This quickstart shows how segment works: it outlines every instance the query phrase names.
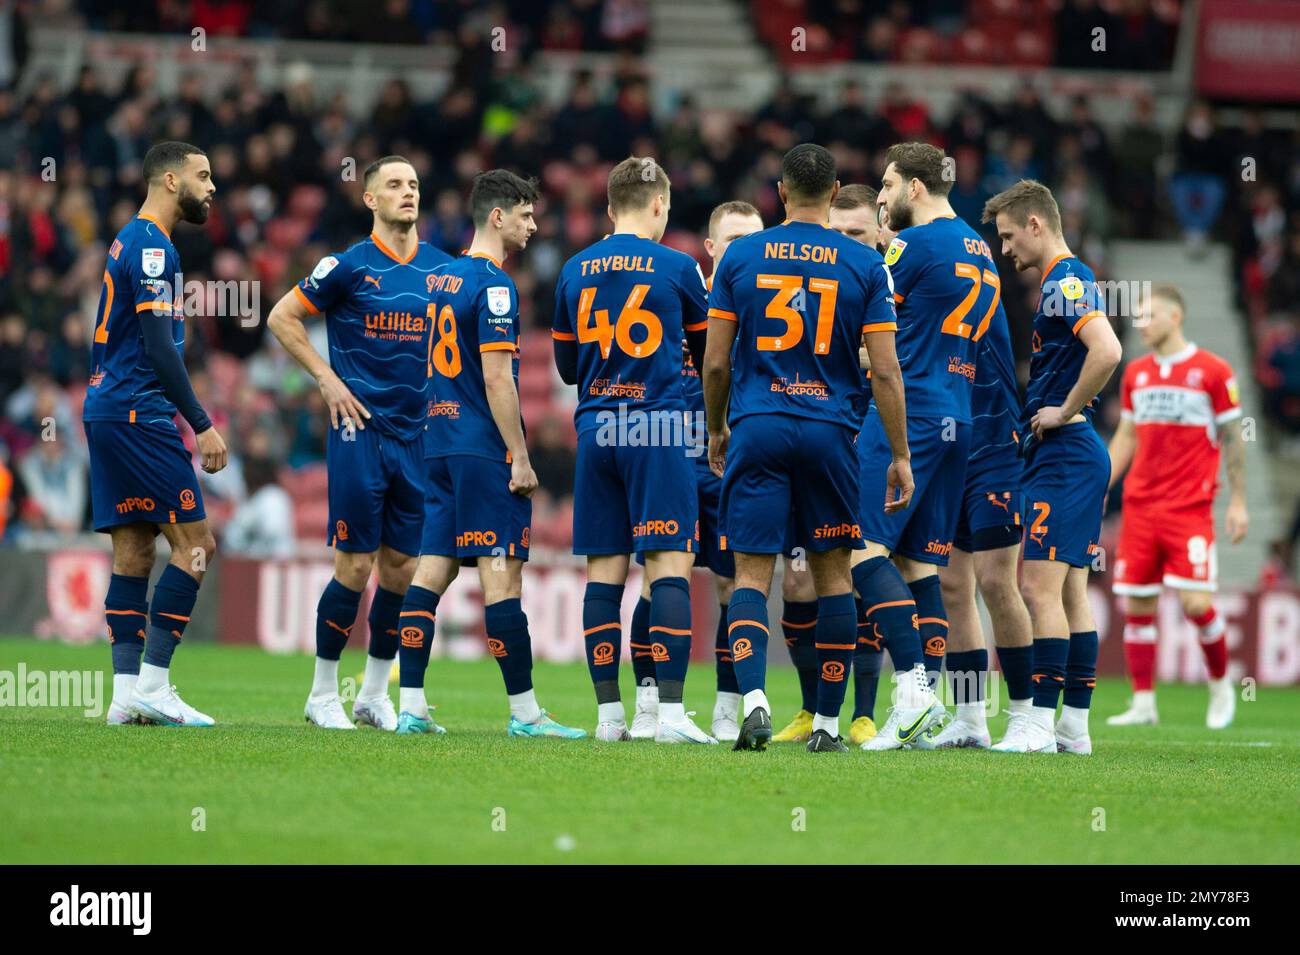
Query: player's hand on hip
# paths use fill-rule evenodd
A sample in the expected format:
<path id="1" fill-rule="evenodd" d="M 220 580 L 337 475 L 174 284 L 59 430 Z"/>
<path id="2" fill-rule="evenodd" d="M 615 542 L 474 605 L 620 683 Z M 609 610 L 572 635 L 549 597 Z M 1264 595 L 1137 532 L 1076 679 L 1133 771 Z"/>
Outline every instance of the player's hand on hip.
<path id="1" fill-rule="evenodd" d="M 729 441 L 730 429 L 724 426 L 723 430 L 719 432 L 713 432 L 709 433 L 708 452 L 708 458 L 710 469 L 719 479 L 723 476 L 725 468 L 725 459 Z"/>
<path id="2" fill-rule="evenodd" d="M 905 509 L 909 506 L 914 490 L 914 481 L 909 459 L 893 459 L 887 471 L 887 483 L 885 509 L 885 513 L 894 513 Z"/>
<path id="3" fill-rule="evenodd" d="M 196 436 L 196 445 L 202 459 L 202 469 L 208 473 L 217 473 L 226 467 L 228 459 L 228 451 L 225 442 L 215 427 L 211 427 Z"/>
<path id="4" fill-rule="evenodd" d="M 1231 501 L 1225 515 L 1225 529 L 1232 544 L 1239 544 L 1246 536 L 1249 525 L 1249 516 L 1245 503 L 1241 501 Z"/>
<path id="5" fill-rule="evenodd" d="M 336 374 L 331 370 L 319 380 L 320 391 L 330 413 L 331 426 L 337 430 L 341 423 L 346 427 L 349 419 L 358 430 L 364 430 L 365 426 L 364 422 L 371 418 L 371 414 L 359 401 Z"/>
<path id="6" fill-rule="evenodd" d="M 539 485 L 538 479 L 529 461 L 526 457 L 524 460 L 514 459 L 511 465 L 511 477 L 509 483 L 509 489 L 512 493 L 527 497 L 532 495 Z"/>
<path id="7" fill-rule="evenodd" d="M 1058 428 L 1068 422 L 1061 406 L 1044 406 L 1037 411 L 1031 420 L 1031 428 L 1035 436 L 1041 440 L 1045 431 Z"/>

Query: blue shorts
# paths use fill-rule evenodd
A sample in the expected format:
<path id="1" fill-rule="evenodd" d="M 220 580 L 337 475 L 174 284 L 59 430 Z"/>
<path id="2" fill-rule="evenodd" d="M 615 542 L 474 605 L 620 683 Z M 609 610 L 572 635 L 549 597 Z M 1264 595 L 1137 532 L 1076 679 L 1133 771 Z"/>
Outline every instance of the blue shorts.
<path id="1" fill-rule="evenodd" d="M 88 443 L 93 526 L 95 531 L 106 532 L 112 527 L 139 522 L 158 524 L 199 522 L 206 518 L 198 479 L 191 458 L 174 424 L 106 421 L 88 421 L 83 423 Z"/>
<path id="2" fill-rule="evenodd" d="M 1078 568 L 1089 566 L 1093 549 L 1099 539 L 1103 510 L 1110 474 L 1110 461 L 1107 449 L 1091 423 L 1084 421 L 1049 431 L 1045 440 L 1035 442 L 1029 450 L 1023 480 L 1027 527 L 1024 550 L 1024 560 L 1057 560 Z"/>
<path id="3" fill-rule="evenodd" d="M 793 540 L 817 553 L 841 547 L 862 548 L 861 535 L 856 519 L 858 496 L 858 472 L 854 446 L 856 436 L 852 428 L 833 422 L 774 413 L 748 415 L 733 424 L 722 482 L 723 550 L 755 554 L 787 554 L 792 534 L 787 514 L 793 515 Z"/>
<path id="4" fill-rule="evenodd" d="M 908 417 L 907 428 L 914 485 L 914 495 L 907 509 L 890 514 L 884 512 L 888 469 L 892 456 L 882 421 L 873 404 L 865 420 L 858 444 L 861 490 L 859 517 L 863 539 L 885 545 L 891 553 L 924 563 L 947 566 L 964 491 L 971 426 L 948 418 Z"/>
<path id="5" fill-rule="evenodd" d="M 422 435 L 406 440 L 383 434 L 373 426 L 364 430 L 329 429 L 327 446 L 329 521 L 326 538 L 337 550 L 354 553 L 370 553 L 376 551 L 381 543 L 402 554 L 415 556 L 419 551 L 424 504 Z"/>
<path id="6" fill-rule="evenodd" d="M 452 455 L 425 459 L 426 472 L 424 518 L 419 554 L 473 559 L 482 556 L 499 556 L 528 560 L 532 499 L 510 492 L 511 465 L 505 462 L 467 455 Z"/>
<path id="7" fill-rule="evenodd" d="M 601 431 L 591 430 L 579 435 L 576 462 L 574 501 L 574 553 L 584 555 L 630 554 L 651 551 L 696 551 L 698 510 L 695 466 L 679 446 L 622 446 L 600 442 Z"/>
<path id="8" fill-rule="evenodd" d="M 720 500 L 722 481 L 705 465 L 701 465 L 698 458 L 694 468 L 697 485 L 698 521 L 697 550 L 694 566 L 708 569 L 720 577 L 731 578 L 735 577 L 735 562 L 733 553 L 721 549 L 719 545 L 722 534 L 720 519 Z M 636 553 L 636 563 L 645 566 L 644 553 Z"/>
<path id="9" fill-rule="evenodd" d="M 1022 460 L 1015 445 L 1008 445 L 993 454 L 971 463 L 966 476 L 966 485 L 953 542 L 954 548 L 969 553 L 987 551 L 1019 544 L 1023 537 L 1024 523 L 1024 504 L 1021 490 Z"/>

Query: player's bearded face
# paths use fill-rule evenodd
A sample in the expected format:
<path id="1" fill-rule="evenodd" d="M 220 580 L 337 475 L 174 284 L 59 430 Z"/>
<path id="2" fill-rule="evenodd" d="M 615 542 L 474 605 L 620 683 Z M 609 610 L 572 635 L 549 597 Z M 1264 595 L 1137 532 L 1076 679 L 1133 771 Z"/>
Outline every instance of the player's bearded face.
<path id="1" fill-rule="evenodd" d="M 894 199 L 886 204 L 886 208 L 890 228 L 896 232 L 909 228 L 913 225 L 913 209 L 904 191 L 900 189 Z"/>
<path id="2" fill-rule="evenodd" d="M 194 224 L 204 224 L 208 218 L 211 198 L 206 192 L 201 196 L 194 192 L 187 183 L 182 182 L 178 195 L 178 204 L 184 221 Z"/>

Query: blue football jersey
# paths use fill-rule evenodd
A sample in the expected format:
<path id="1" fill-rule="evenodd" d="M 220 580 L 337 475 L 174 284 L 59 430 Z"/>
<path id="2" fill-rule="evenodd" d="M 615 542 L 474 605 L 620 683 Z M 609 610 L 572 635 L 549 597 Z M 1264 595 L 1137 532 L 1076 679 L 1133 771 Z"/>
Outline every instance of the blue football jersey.
<path id="1" fill-rule="evenodd" d="M 400 259 L 373 234 L 344 252 L 322 258 L 313 271 L 294 288 L 297 295 L 311 313 L 325 313 L 331 367 L 373 417 L 366 425 L 407 441 L 419 436 L 424 426 L 427 343 L 430 325 L 428 308 L 435 268 L 452 260 L 447 254 L 422 241 L 408 258 Z"/>
<path id="2" fill-rule="evenodd" d="M 138 316 L 144 312 L 171 315 L 174 346 L 183 358 L 185 330 L 183 316 L 180 260 L 166 230 L 154 219 L 138 216 L 127 223 L 117 235 L 108 252 L 92 340 L 91 375 L 83 406 L 84 421 L 171 422 L 178 408 L 168 400 L 146 354 Z"/>
<path id="3" fill-rule="evenodd" d="M 510 352 L 516 390 L 518 386 L 520 335 L 517 288 L 499 262 L 487 255 L 466 254 L 435 270 L 429 314 L 434 316 L 427 356 L 427 422 L 425 432 L 425 457 L 465 455 L 509 462 L 510 457 L 487 402 L 481 354 L 492 351 Z"/>
<path id="4" fill-rule="evenodd" d="M 713 279 L 708 316 L 738 322 L 729 413 L 732 424 L 749 414 L 775 413 L 835 422 L 859 430 L 866 410 L 866 395 L 858 354 L 864 332 L 896 330 L 892 280 L 878 252 L 819 223 L 789 222 L 735 240 L 728 248 Z"/>
<path id="5" fill-rule="evenodd" d="M 1000 281 L 987 243 L 960 218 L 943 217 L 901 231 L 886 249 L 885 260 L 893 279 L 898 315 L 897 352 L 904 379 L 908 416 L 950 418 L 969 423 L 977 351 L 1000 301 Z"/>
<path id="6" fill-rule="evenodd" d="M 1061 405 L 1077 382 L 1087 354 L 1087 348 L 1076 336 L 1091 319 L 1106 318 L 1101 296 L 1092 271 L 1075 256 L 1061 256 L 1054 260 L 1044 272 L 1039 299 L 1033 323 L 1030 372 L 1024 409 L 1021 418 L 1022 431 L 1028 433 L 1029 423 L 1040 407 Z M 1090 421 L 1095 410 L 1096 396 L 1092 396 L 1081 411 Z"/>
<path id="7" fill-rule="evenodd" d="M 618 413 L 621 406 L 630 411 L 685 411 L 687 406 L 683 385 L 684 367 L 681 344 L 686 330 L 699 331 L 707 327 L 705 279 L 695 259 L 647 238 L 630 234 L 612 234 L 572 257 L 562 268 L 557 286 L 552 332 L 554 339 L 577 342 L 578 392 L 575 426 L 579 435 L 598 426 L 601 412 Z"/>
<path id="8" fill-rule="evenodd" d="M 1014 356 L 1006 313 L 999 302 L 980 346 L 971 401 L 972 423 L 970 465 L 1018 446 L 1020 421 L 1022 410 Z"/>

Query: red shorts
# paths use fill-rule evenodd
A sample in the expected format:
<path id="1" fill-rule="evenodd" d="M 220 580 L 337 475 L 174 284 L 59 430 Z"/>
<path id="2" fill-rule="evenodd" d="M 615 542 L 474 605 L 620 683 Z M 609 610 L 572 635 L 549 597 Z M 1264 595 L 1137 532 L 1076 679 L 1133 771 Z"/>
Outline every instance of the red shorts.
<path id="1" fill-rule="evenodd" d="M 1131 505 L 1124 508 L 1112 589 L 1117 594 L 1142 597 L 1158 595 L 1162 585 L 1178 589 L 1214 592 L 1217 588 L 1217 560 L 1212 509 L 1208 506 L 1179 511 Z"/>

